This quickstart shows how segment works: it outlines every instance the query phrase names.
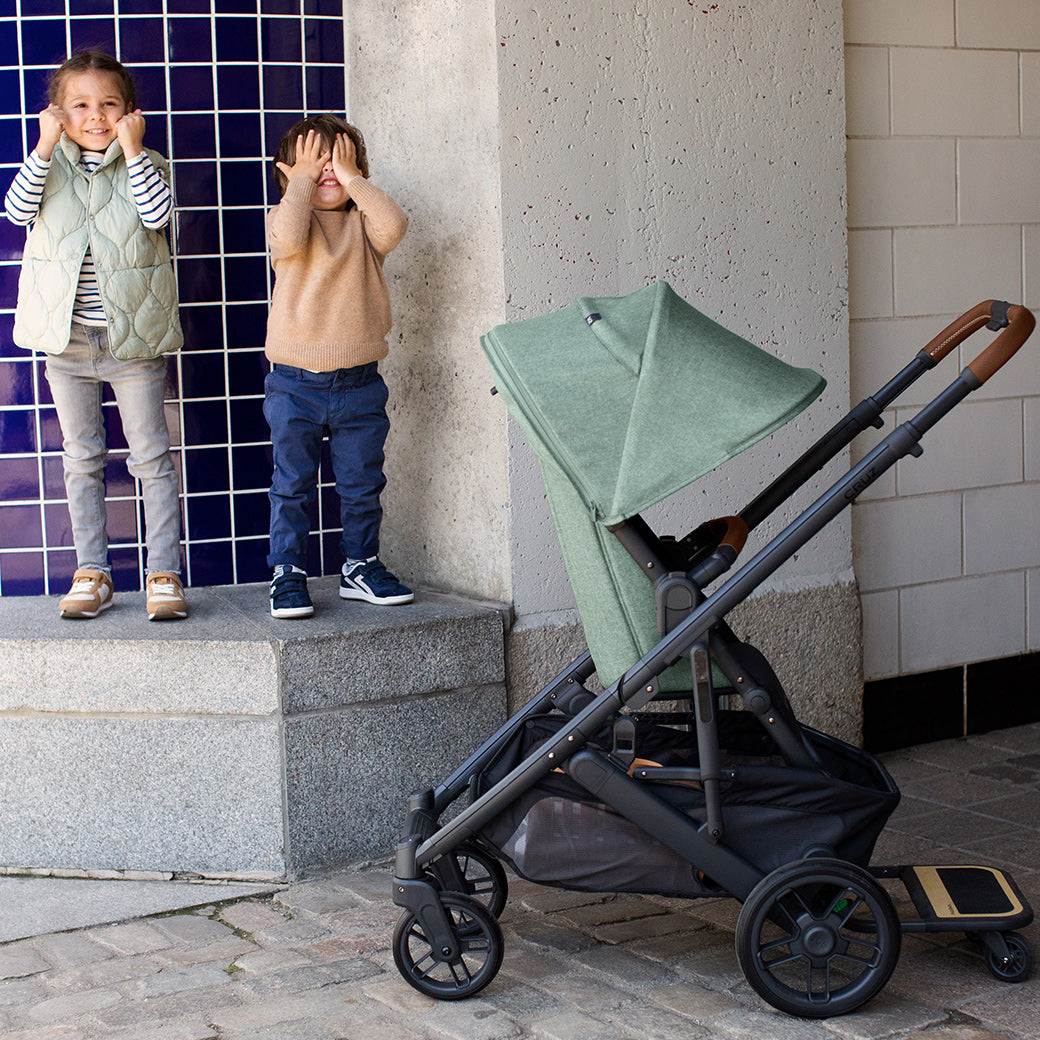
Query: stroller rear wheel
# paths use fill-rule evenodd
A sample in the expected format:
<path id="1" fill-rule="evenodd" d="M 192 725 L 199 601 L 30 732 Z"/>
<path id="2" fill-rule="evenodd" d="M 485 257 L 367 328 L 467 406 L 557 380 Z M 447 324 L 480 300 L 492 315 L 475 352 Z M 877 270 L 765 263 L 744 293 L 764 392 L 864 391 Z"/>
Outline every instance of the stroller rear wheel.
<path id="1" fill-rule="evenodd" d="M 433 884 L 441 891 L 458 892 L 479 901 L 496 919 L 502 912 L 508 900 L 508 883 L 504 869 L 496 858 L 477 846 L 467 842 L 459 845 L 452 852 L 430 864 L 427 872 Z"/>
<path id="2" fill-rule="evenodd" d="M 424 994 L 440 1000 L 458 1000 L 472 996 L 491 982 L 500 968 L 504 950 L 504 940 L 497 919 L 480 903 L 468 896 L 447 892 L 439 897 L 460 952 L 452 960 L 431 943 L 413 911 L 405 911 L 396 924 L 393 939 L 394 962 L 405 981 Z"/>
<path id="3" fill-rule="evenodd" d="M 868 872 L 844 860 L 814 859 L 789 863 L 768 874 L 752 891 L 740 910 L 735 936 L 737 957 L 748 983 L 772 1006 L 791 1014 L 812 1019 L 845 1014 L 863 1005 L 885 986 L 898 960 L 901 936 L 898 917 L 887 893 Z"/>

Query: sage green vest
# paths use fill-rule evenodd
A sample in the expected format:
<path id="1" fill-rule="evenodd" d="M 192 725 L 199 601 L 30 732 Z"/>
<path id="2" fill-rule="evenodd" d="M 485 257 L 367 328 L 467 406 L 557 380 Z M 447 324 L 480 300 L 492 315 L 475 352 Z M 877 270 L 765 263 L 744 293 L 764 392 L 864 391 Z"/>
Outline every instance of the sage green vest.
<path id="1" fill-rule="evenodd" d="M 118 141 L 109 147 L 100 166 L 90 175 L 79 165 L 80 149 L 64 135 L 52 158 L 37 217 L 28 234 L 21 267 L 13 340 L 18 346 L 51 354 L 63 353 L 69 342 L 72 313 L 81 268 L 88 246 L 92 254 L 108 326 L 111 354 L 122 360 L 153 357 L 179 349 L 183 342 L 178 314 L 176 282 L 165 233 L 144 228 L 131 192 L 129 172 Z M 146 151 L 158 171 L 165 175 L 169 166 L 158 153 Z"/>

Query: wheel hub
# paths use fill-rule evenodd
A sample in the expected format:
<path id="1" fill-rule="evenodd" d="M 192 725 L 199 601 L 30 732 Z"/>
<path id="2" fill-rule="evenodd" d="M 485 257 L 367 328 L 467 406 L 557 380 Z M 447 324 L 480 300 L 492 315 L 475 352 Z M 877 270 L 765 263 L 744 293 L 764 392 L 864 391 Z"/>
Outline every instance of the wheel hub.
<path id="1" fill-rule="evenodd" d="M 833 931 L 825 926 L 816 924 L 806 930 L 802 941 L 805 952 L 812 957 L 828 957 L 836 950 L 836 937 Z"/>

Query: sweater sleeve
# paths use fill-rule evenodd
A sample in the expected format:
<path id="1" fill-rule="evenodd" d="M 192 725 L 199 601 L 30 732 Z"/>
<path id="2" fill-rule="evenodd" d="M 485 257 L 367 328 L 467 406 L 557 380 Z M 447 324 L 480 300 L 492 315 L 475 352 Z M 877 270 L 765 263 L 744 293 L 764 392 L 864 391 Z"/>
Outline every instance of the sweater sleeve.
<path id="1" fill-rule="evenodd" d="M 267 222 L 267 231 L 273 261 L 297 254 L 305 248 L 310 228 L 311 205 L 315 183 L 304 176 L 289 179 L 281 202 L 270 211 Z"/>
<path id="2" fill-rule="evenodd" d="M 386 193 L 361 176 L 356 176 L 348 183 L 347 188 L 363 217 L 366 236 L 377 251 L 384 256 L 397 246 L 403 238 L 408 225 L 408 217 L 400 206 Z"/>
<path id="3" fill-rule="evenodd" d="M 11 223 L 22 226 L 30 224 L 37 216 L 51 162 L 40 158 L 34 149 L 29 155 L 17 174 L 5 198 L 5 211 Z"/>
<path id="4" fill-rule="evenodd" d="M 169 220 L 173 205 L 170 189 L 146 153 L 142 152 L 126 162 L 130 177 L 131 191 L 143 224 L 149 229 L 158 230 L 166 226 Z"/>

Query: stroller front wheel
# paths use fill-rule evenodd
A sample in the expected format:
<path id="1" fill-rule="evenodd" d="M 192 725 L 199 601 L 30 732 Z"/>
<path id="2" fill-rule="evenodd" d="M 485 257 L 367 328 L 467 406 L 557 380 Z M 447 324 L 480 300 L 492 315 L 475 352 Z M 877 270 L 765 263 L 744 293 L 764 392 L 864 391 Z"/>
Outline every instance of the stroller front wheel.
<path id="1" fill-rule="evenodd" d="M 833 859 L 809 859 L 786 864 L 767 875 L 751 892 L 738 915 L 735 938 L 737 957 L 747 981 L 764 1000 L 781 1011 L 807 1018 L 823 1018 L 848 1013 L 866 1003 L 885 986 L 898 960 L 901 938 L 899 920 L 888 894 L 868 872 L 849 862 Z"/>
<path id="2" fill-rule="evenodd" d="M 428 873 L 430 881 L 441 891 L 457 892 L 469 896 L 479 902 L 496 918 L 500 916 L 506 905 L 508 897 L 508 882 L 504 869 L 496 858 L 474 844 L 464 842 L 444 857 L 431 863 Z"/>
<path id="3" fill-rule="evenodd" d="M 447 958 L 434 946 L 426 935 L 415 913 L 406 910 L 398 920 L 393 937 L 394 961 L 403 978 L 413 987 L 428 996 L 441 1000 L 461 1000 L 476 994 L 493 980 L 501 965 L 504 949 L 504 941 L 498 921 L 482 904 L 467 896 L 455 893 L 446 892 L 439 896 L 459 951 L 454 959 Z"/>

